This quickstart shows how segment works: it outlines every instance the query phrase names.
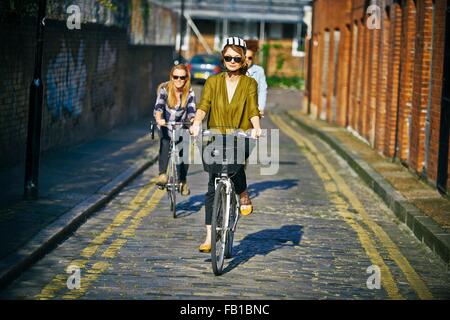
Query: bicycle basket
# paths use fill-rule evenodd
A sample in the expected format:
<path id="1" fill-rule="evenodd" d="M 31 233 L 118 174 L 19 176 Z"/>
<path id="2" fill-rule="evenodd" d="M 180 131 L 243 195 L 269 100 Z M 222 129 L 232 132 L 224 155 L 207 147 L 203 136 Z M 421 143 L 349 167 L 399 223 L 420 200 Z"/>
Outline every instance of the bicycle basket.
<path id="1" fill-rule="evenodd" d="M 202 144 L 202 150 L 200 150 L 202 157 L 203 167 L 205 171 L 215 174 L 225 173 L 229 175 L 234 174 L 245 166 L 245 162 L 256 144 L 248 139 L 243 138 L 230 135 L 225 135 L 218 134 L 207 138 Z"/>

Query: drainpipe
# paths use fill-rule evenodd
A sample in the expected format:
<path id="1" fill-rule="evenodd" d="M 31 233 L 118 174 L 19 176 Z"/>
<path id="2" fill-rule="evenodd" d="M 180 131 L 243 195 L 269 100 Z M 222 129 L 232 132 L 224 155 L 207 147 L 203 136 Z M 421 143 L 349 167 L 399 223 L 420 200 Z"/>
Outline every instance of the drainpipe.
<path id="1" fill-rule="evenodd" d="M 43 47 L 46 5 L 46 0 L 39 0 L 38 9 L 36 43 L 35 61 L 34 76 L 30 88 L 28 126 L 26 152 L 25 167 L 24 198 L 27 200 L 36 200 L 38 196 L 39 169 L 41 136 L 41 131 L 43 108 L 43 83 L 41 74 L 42 68 Z"/>
<path id="2" fill-rule="evenodd" d="M 425 155 L 423 167 L 422 172 L 422 177 L 425 178 L 427 177 L 427 173 L 429 158 L 430 136 L 431 107 L 432 103 L 432 84 L 433 76 L 432 78 L 433 62 L 433 58 L 431 60 L 429 73 L 430 79 L 429 85 L 428 100 L 427 110 L 425 124 Z M 433 57 L 434 46 L 435 32 L 435 5 L 433 1 L 432 6 L 432 24 L 431 47 L 431 57 Z"/>
<path id="3" fill-rule="evenodd" d="M 181 0 L 181 5 L 180 24 L 180 42 L 178 56 L 179 61 L 181 61 L 182 53 L 182 49 L 184 33 L 184 14 L 185 4 L 185 0 Z"/>
<path id="4" fill-rule="evenodd" d="M 398 144 L 399 122 L 400 101 L 401 85 L 400 87 L 402 72 L 404 62 L 402 58 L 400 52 L 400 58 L 399 75 L 398 82 L 399 80 L 399 85 L 397 93 L 397 103 L 396 118 L 395 139 L 394 155 L 393 156 L 392 162 L 394 162 L 397 156 L 398 150 Z M 405 11 L 405 7 L 408 5 L 404 2 L 403 4 L 404 8 L 402 8 L 402 20 L 404 14 L 408 14 Z M 402 34 L 401 39 L 405 39 L 403 38 L 406 36 L 402 27 Z M 397 22 L 398 17 L 396 15 L 395 27 L 398 27 L 397 26 L 398 20 Z M 400 48 L 402 44 L 400 42 Z M 402 21 L 399 22 L 402 23 Z"/>
<path id="5" fill-rule="evenodd" d="M 311 89 L 311 84 L 312 76 L 311 78 L 312 68 L 312 48 L 314 44 L 314 17 L 315 13 L 314 8 L 314 4 L 314 0 L 310 2 L 312 13 L 311 30 L 311 34 L 309 46 L 308 51 L 308 68 L 307 83 L 308 97 L 307 114 L 311 114 L 311 96 L 312 98 Z"/>

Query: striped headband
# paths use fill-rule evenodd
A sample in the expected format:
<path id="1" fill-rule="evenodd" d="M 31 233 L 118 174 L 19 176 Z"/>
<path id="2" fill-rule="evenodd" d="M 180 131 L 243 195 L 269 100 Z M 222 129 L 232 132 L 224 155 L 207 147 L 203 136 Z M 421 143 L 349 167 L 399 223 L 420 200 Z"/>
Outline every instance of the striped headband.
<path id="1" fill-rule="evenodd" d="M 230 37 L 225 40 L 225 42 L 224 47 L 228 45 L 235 45 L 243 48 L 245 53 L 247 48 L 246 44 L 244 40 L 238 37 Z"/>

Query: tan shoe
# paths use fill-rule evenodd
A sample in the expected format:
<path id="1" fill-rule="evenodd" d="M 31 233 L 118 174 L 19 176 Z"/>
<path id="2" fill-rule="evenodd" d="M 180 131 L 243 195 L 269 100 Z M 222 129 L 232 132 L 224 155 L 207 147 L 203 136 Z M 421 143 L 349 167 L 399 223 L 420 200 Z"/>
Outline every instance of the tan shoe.
<path id="1" fill-rule="evenodd" d="M 199 251 L 203 253 L 210 253 L 211 251 L 211 244 L 201 244 L 199 247 Z"/>
<path id="2" fill-rule="evenodd" d="M 158 176 L 157 183 L 158 185 L 162 185 L 162 186 L 166 185 L 168 181 L 168 177 L 167 175 L 163 173 Z"/>
<path id="3" fill-rule="evenodd" d="M 188 196 L 190 194 L 190 190 L 187 184 L 187 182 L 181 182 L 181 195 L 184 196 Z"/>

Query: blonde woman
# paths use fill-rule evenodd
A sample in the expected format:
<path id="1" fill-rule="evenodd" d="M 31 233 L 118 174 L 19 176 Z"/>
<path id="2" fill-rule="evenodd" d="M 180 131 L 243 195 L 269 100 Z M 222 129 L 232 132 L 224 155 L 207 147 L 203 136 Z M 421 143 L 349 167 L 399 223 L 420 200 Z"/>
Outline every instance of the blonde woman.
<path id="1" fill-rule="evenodd" d="M 159 162 L 159 175 L 157 184 L 164 185 L 168 183 L 168 177 L 166 173 L 169 159 L 170 141 L 171 137 L 170 130 L 173 129 L 166 124 L 170 121 L 182 122 L 188 119 L 192 121 L 195 115 L 196 110 L 195 103 L 195 96 L 190 84 L 190 74 L 188 68 L 184 65 L 180 64 L 173 67 L 170 72 L 169 76 L 170 80 L 161 84 L 158 89 L 158 95 L 154 110 L 154 116 L 159 128 L 158 132 L 160 137 Z M 178 178 L 181 184 L 181 194 L 184 196 L 191 194 L 186 180 L 188 169 L 188 164 L 181 163 L 177 166 Z M 183 141 L 181 137 L 177 143 Z M 180 154 L 181 158 L 184 155 Z"/>
<path id="2" fill-rule="evenodd" d="M 246 130 L 253 128 L 251 135 L 255 138 L 261 136 L 260 113 L 258 109 L 257 82 L 253 78 L 246 76 L 248 66 L 246 62 L 246 45 L 244 40 L 237 37 L 231 37 L 226 40 L 222 53 L 222 62 L 226 68 L 225 72 L 208 78 L 203 89 L 201 100 L 198 106 L 194 121 L 190 130 L 192 135 L 198 136 L 202 122 L 208 112 L 208 128 L 230 128 Z M 211 224 L 215 187 L 215 179 L 217 175 L 210 173 L 209 177 L 208 190 L 206 194 L 205 209 L 206 239 L 199 247 L 200 252 L 211 252 Z M 240 195 L 240 206 L 241 214 L 247 215 L 253 212 L 253 207 L 247 191 L 246 175 L 243 167 L 232 178 L 236 193 Z"/>

